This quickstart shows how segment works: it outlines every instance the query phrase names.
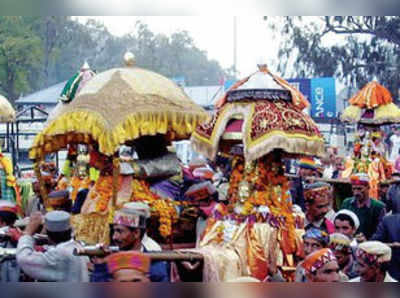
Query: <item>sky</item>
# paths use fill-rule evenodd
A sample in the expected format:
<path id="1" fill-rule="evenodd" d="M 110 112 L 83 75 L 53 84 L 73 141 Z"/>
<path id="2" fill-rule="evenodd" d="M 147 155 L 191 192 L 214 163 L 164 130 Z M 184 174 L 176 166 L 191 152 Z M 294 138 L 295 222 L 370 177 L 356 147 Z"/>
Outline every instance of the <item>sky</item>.
<path id="1" fill-rule="evenodd" d="M 119 36 L 133 31 L 135 22 L 139 20 L 148 25 L 151 31 L 155 33 L 162 33 L 169 35 L 179 30 L 187 30 L 193 39 L 195 44 L 199 49 L 207 51 L 209 59 L 214 59 L 218 61 L 223 68 L 230 68 L 234 63 L 234 16 L 145 16 L 141 17 L 137 16 L 106 16 L 104 17 L 90 17 L 98 20 L 102 21 L 112 34 Z M 263 20 L 262 16 L 242 16 L 236 17 L 237 29 L 237 68 L 239 72 L 239 76 L 246 76 L 256 71 L 256 62 L 262 59 L 268 62 L 273 70 L 273 65 L 277 58 L 277 53 L 279 45 L 279 39 L 268 28 L 267 22 Z M 83 23 L 88 17 L 79 17 Z"/>

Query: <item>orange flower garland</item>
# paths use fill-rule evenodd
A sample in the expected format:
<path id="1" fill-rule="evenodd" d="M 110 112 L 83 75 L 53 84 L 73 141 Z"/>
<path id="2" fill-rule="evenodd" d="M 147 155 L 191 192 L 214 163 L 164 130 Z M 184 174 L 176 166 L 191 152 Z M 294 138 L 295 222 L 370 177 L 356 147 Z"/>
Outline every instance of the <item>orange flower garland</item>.
<path id="1" fill-rule="evenodd" d="M 99 198 L 96 204 L 96 212 L 103 212 L 107 210 L 109 202 L 110 201 L 112 197 L 113 185 L 113 177 L 111 176 L 100 176 L 94 186 L 94 191 L 91 192 L 90 199 L 94 199 Z"/>
<path id="2" fill-rule="evenodd" d="M 146 202 L 151 208 L 154 215 L 159 216 L 159 231 L 162 237 L 166 238 L 172 235 L 172 227 L 173 223 L 177 222 L 178 218 L 178 214 L 174 206 L 179 204 L 178 203 L 169 199 L 162 198 L 156 194 L 151 191 L 149 185 L 146 181 L 134 179 L 133 182 L 133 190 L 132 197 L 131 201 L 139 201 Z"/>
<path id="3" fill-rule="evenodd" d="M 71 181 L 72 190 L 71 195 L 71 200 L 74 202 L 76 200 L 77 194 L 81 188 L 82 189 L 89 188 L 90 184 L 90 178 L 88 177 L 84 177 L 86 178 L 82 179 L 76 176 L 74 176 Z"/>
<path id="4" fill-rule="evenodd" d="M 282 162 L 273 160 L 273 155 L 269 155 L 259 160 L 258 159 L 255 169 L 247 171 L 244 166 L 244 160 L 240 158 L 236 158 L 233 163 L 233 169 L 230 181 L 230 187 L 228 191 L 228 195 L 231 203 L 230 209 L 232 210 L 240 202 L 239 193 L 239 184 L 243 181 L 247 181 L 247 183 L 253 187 L 249 197 L 242 203 L 241 215 L 248 216 L 255 213 L 255 207 L 262 206 L 267 206 L 274 218 L 279 219 L 280 228 L 284 231 L 287 236 L 284 244 L 288 251 L 295 251 L 296 247 L 295 220 L 292 210 L 292 205 L 289 201 L 289 180 L 284 176 Z"/>

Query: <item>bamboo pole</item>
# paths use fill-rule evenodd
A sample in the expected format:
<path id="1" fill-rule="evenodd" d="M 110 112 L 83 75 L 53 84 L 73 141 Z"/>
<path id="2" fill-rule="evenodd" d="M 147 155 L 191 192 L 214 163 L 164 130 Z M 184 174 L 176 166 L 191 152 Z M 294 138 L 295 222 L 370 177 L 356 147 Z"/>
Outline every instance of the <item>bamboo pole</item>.
<path id="1" fill-rule="evenodd" d="M 35 160 L 34 167 L 35 174 L 39 182 L 40 194 L 42 198 L 44 206 L 45 206 L 46 210 L 48 209 L 48 194 L 45 186 L 44 181 L 41 174 L 41 170 L 40 167 L 43 160 L 43 159 L 38 158 Z"/>
<path id="2" fill-rule="evenodd" d="M 113 210 L 115 210 L 117 202 L 118 189 L 119 185 L 120 165 L 119 157 L 116 153 L 113 157 L 113 179 L 112 202 L 112 206 Z"/>

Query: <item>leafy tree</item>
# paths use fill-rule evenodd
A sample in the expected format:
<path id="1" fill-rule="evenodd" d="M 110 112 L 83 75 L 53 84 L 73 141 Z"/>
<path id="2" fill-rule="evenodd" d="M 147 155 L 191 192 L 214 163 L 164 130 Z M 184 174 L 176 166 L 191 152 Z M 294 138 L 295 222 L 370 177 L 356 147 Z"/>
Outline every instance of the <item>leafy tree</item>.
<path id="1" fill-rule="evenodd" d="M 400 17 L 357 17 L 349 16 L 345 17 L 338 16 L 334 17 L 303 17 L 265 18 L 269 23 L 270 28 L 282 35 L 283 39 L 279 53 L 278 70 L 286 75 L 306 77 L 319 76 L 334 76 L 343 82 L 360 88 L 376 77 L 381 83 L 390 89 L 393 95 L 397 96 L 399 85 L 399 78 L 397 70 L 400 65 L 399 47 L 400 43 Z"/>
<path id="2" fill-rule="evenodd" d="M 0 17 L 0 88 L 12 103 L 21 93 L 32 90 L 32 85 L 29 81 L 29 77 L 36 76 L 40 71 L 42 45 L 40 40 L 34 33 L 31 27 L 24 24 L 22 17 Z"/>

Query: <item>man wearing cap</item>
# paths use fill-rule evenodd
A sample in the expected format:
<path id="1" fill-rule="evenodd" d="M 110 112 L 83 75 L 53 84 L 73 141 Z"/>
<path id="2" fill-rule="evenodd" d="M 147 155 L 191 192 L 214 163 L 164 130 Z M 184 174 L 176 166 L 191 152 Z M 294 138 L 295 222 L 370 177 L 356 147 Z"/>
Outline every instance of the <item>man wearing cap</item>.
<path id="1" fill-rule="evenodd" d="M 62 190 L 58 191 L 54 191 L 49 193 L 47 203 L 48 201 L 48 209 L 52 211 L 55 210 L 64 211 L 70 213 L 71 211 L 72 206 L 72 202 L 69 197 L 69 192 L 65 190 Z"/>
<path id="2" fill-rule="evenodd" d="M 34 246 L 35 242 L 33 236 L 39 229 L 43 222 L 43 216 L 39 213 L 35 213 L 31 215 L 29 223 L 26 228 L 23 235 L 20 239 L 17 248 L 16 259 L 21 269 L 29 276 L 36 280 L 44 281 L 67 282 L 86 282 L 89 280 L 88 275 L 87 265 L 89 261 L 87 257 L 75 256 L 73 253 L 74 249 L 81 247 L 77 242 L 73 240 L 71 235 L 70 216 L 66 211 L 51 211 L 45 215 L 44 220 L 45 229 L 46 229 L 50 244 L 55 245 L 49 247 L 47 251 L 43 252 L 39 252 L 35 251 Z"/>
<path id="3" fill-rule="evenodd" d="M 146 222 L 150 215 L 148 204 L 138 202 L 126 203 L 123 208 L 115 212 L 112 227 L 112 239 L 115 245 L 119 247 L 120 251 L 136 251 L 141 252 L 160 251 L 161 249 L 155 241 L 146 235 Z M 167 264 L 164 262 L 152 262 L 150 269 L 150 278 L 152 282 L 165 282 L 169 280 L 167 268 Z M 92 277 L 92 282 L 101 282 L 108 281 L 110 278 L 109 272 L 105 264 L 101 262 L 97 262 Z"/>
<path id="4" fill-rule="evenodd" d="M 342 209 L 336 213 L 334 220 L 335 229 L 337 233 L 340 233 L 347 236 L 351 241 L 351 246 L 355 252 L 355 249 L 358 245 L 356 238 L 355 240 L 356 233 L 360 225 L 359 219 L 355 213 L 351 211 L 346 209 Z"/>
<path id="5" fill-rule="evenodd" d="M 321 229 L 325 231 L 330 234 L 334 232 L 334 227 L 333 223 L 326 218 L 326 214 L 327 214 L 330 208 L 330 204 L 331 200 L 332 192 L 330 185 L 325 183 L 314 183 L 306 186 L 304 192 L 305 204 L 306 208 L 305 225 L 306 230 L 312 227 Z"/>
<path id="6" fill-rule="evenodd" d="M 360 275 L 360 277 L 350 280 L 350 282 L 398 282 L 391 277 L 387 271 L 388 265 L 391 259 L 392 254 L 389 246 L 381 242 L 377 241 L 367 241 L 359 245 L 356 256 L 357 264 L 357 269 Z"/>
<path id="7" fill-rule="evenodd" d="M 120 252 L 112 254 L 107 257 L 107 264 L 108 268 L 113 280 L 117 282 L 150 282 L 149 274 L 151 259 L 150 261 L 150 257 L 142 253 L 135 251 L 129 251 L 125 252 Z"/>
<path id="8" fill-rule="evenodd" d="M 0 200 L 0 232 L 5 236 L 0 238 L 0 248 L 15 248 L 17 241 L 13 236 L 16 231 L 13 227 L 15 222 L 17 219 L 17 206 L 9 201 L 4 200 Z M 15 259 L 7 259 L 0 261 L 0 282 L 19 282 L 20 271 Z"/>
<path id="9" fill-rule="evenodd" d="M 345 199 L 342 204 L 341 209 L 346 209 L 354 212 L 357 216 L 360 222 L 359 232 L 360 232 L 364 235 L 366 239 L 370 239 L 376 231 L 377 227 L 385 214 L 385 204 L 369 197 L 369 180 L 368 175 L 364 174 L 358 174 L 358 175 L 351 177 L 352 189 L 353 193 L 353 197 Z"/>
<path id="10" fill-rule="evenodd" d="M 400 213 L 400 172 L 397 172 L 393 173 L 392 178 L 394 182 L 390 185 L 386 195 L 386 208 L 387 212 L 392 212 L 392 214 Z"/>
<path id="11" fill-rule="evenodd" d="M 298 172 L 298 177 L 294 178 L 291 183 L 291 187 L 290 190 L 293 204 L 295 204 L 301 207 L 303 211 L 305 211 L 304 188 L 307 183 L 305 179 L 309 177 L 316 176 L 317 168 L 313 159 L 306 159 L 304 158 L 299 160 L 298 167 L 299 167 Z"/>
<path id="12" fill-rule="evenodd" d="M 314 252 L 327 247 L 329 240 L 329 235 L 325 231 L 312 227 L 305 231 L 307 232 L 303 236 L 304 253 L 306 257 Z M 305 282 L 307 281 L 305 272 L 301 261 L 298 265 L 296 269 L 296 273 L 295 282 Z"/>
<path id="13" fill-rule="evenodd" d="M 329 249 L 325 248 L 314 252 L 305 259 L 302 265 L 306 273 L 307 281 L 312 282 L 339 282 L 340 279 L 339 274 L 339 267 L 335 256 L 333 252 Z"/>
<path id="14" fill-rule="evenodd" d="M 355 266 L 356 265 L 351 246 L 351 242 L 350 238 L 343 234 L 339 233 L 335 233 L 330 235 L 329 240 L 329 247 L 334 253 L 338 263 L 340 269 L 341 281 L 347 281 L 354 278 L 358 276 Z"/>
<path id="15" fill-rule="evenodd" d="M 379 225 L 376 232 L 372 237 L 371 240 L 375 240 L 380 241 L 389 245 L 392 249 L 392 257 L 389 266 L 388 270 L 391 276 L 393 276 L 396 280 L 400 280 L 400 214 L 392 214 L 384 217 L 382 221 Z"/>

